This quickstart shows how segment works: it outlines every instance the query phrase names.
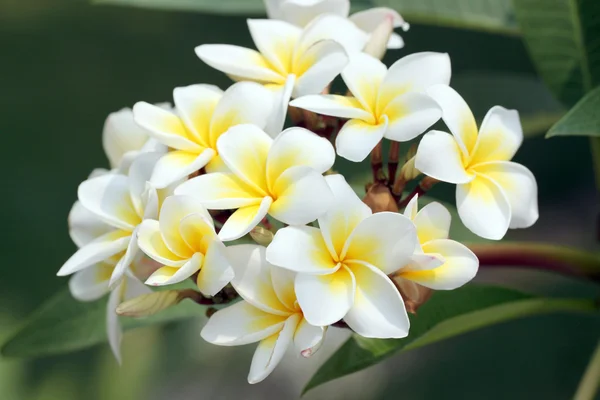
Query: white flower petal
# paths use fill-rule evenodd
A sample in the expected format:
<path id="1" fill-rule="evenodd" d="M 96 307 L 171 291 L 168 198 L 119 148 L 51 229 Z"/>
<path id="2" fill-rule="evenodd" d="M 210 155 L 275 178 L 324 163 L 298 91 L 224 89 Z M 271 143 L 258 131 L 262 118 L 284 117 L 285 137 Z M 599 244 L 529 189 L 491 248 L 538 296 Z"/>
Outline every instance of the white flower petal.
<path id="1" fill-rule="evenodd" d="M 289 23 L 280 20 L 258 19 L 247 19 L 249 31 L 256 46 L 264 58 L 266 58 L 275 71 L 284 76 L 288 74 L 295 46 L 299 39 L 303 30 Z"/>
<path id="2" fill-rule="evenodd" d="M 74 274 L 69 281 L 69 287 L 71 295 L 78 301 L 94 301 L 100 298 L 109 292 L 108 279 L 110 276 L 114 267 L 109 264 L 100 262 L 82 270 Z"/>
<path id="3" fill-rule="evenodd" d="M 349 18 L 357 27 L 366 32 L 370 33 L 376 30 L 380 24 L 388 18 L 392 19 L 393 28 L 404 27 L 406 24 L 401 16 L 395 10 L 384 7 L 376 7 L 354 13 Z M 390 49 L 396 49 L 401 48 L 405 45 L 399 35 L 393 33 L 388 42 L 387 47 Z"/>
<path id="4" fill-rule="evenodd" d="M 278 0 L 274 0 L 279 2 L 279 9 L 280 17 L 277 19 L 282 19 L 300 27 L 306 26 L 315 18 L 323 14 L 334 14 L 343 17 L 347 17 L 350 9 L 350 0 L 324 0 L 318 1 L 288 0 L 284 1 Z"/>
<path id="5" fill-rule="evenodd" d="M 433 130 L 424 135 L 419 144 L 415 160 L 415 167 L 424 174 L 444 182 L 457 184 L 466 183 L 474 179 L 474 175 L 466 171 L 462 159 L 462 154 L 458 144 L 453 136 L 445 132 Z"/>
<path id="6" fill-rule="evenodd" d="M 264 131 L 274 138 L 283 130 L 290 100 L 296 81 L 296 77 L 294 74 L 290 74 L 283 85 L 272 84 L 265 86 L 272 91 L 273 101 L 273 111 L 264 129 Z"/>
<path id="7" fill-rule="evenodd" d="M 536 180 L 534 176 L 529 169 L 519 164 L 512 162 L 489 162 L 491 163 L 480 164 L 474 168 L 478 174 L 482 174 L 491 179 L 500 186 L 510 204 L 511 212 L 510 228 L 525 228 L 529 227 L 535 223 L 539 216 L 537 194 L 538 190 Z"/>
<path id="8" fill-rule="evenodd" d="M 280 302 L 287 307 L 288 310 L 294 310 L 295 308 L 296 298 L 294 284 L 296 273 L 292 271 L 279 267 L 271 265 L 271 280 L 273 288 Z"/>
<path id="9" fill-rule="evenodd" d="M 271 68 L 265 58 L 257 51 L 233 45 L 215 44 L 206 44 L 195 47 L 195 52 L 200 59 L 211 67 L 230 75 L 249 80 L 261 82 L 266 82 L 283 83 L 285 78 L 280 75 Z"/>
<path id="10" fill-rule="evenodd" d="M 445 84 L 430 87 L 426 92 L 438 103 L 442 109 L 442 118 L 454 136 L 463 154 L 467 156 L 473 152 L 477 141 L 478 133 L 476 121 L 469 107 L 463 98 L 453 89 Z"/>
<path id="11" fill-rule="evenodd" d="M 362 105 L 365 110 L 368 110 L 371 115 L 374 115 L 376 111 L 378 94 L 381 89 L 380 85 L 385 77 L 387 72 L 387 67 L 381 61 L 376 58 L 364 53 L 353 54 L 348 65 L 342 72 L 342 77 L 347 86 L 350 91 Z"/>
<path id="12" fill-rule="evenodd" d="M 194 252 L 198 252 L 206 255 L 211 244 L 217 237 L 212 219 L 210 219 L 203 213 L 194 213 L 186 216 L 181 219 L 179 225 L 179 232 L 186 245 Z"/>
<path id="13" fill-rule="evenodd" d="M 278 332 L 282 329 L 288 316 L 282 316 L 270 314 L 259 309 L 245 301 L 241 301 L 218 311 L 212 315 L 202 330 L 201 335 L 203 339 L 210 343 L 223 346 L 231 346 L 248 344 L 265 339 Z"/>
<path id="14" fill-rule="evenodd" d="M 195 142 L 196 138 L 191 134 L 180 118 L 171 112 L 145 102 L 139 102 L 134 105 L 133 110 L 136 123 L 148 130 L 149 134 L 159 142 L 174 149 L 200 152 L 202 146 Z"/>
<path id="15" fill-rule="evenodd" d="M 176 188 L 175 195 L 187 195 L 193 197 L 209 209 L 233 209 L 260 204 L 263 196 L 232 173 L 215 172 L 193 178 L 183 183 Z"/>
<path id="16" fill-rule="evenodd" d="M 325 178 L 334 196 L 334 203 L 326 214 L 320 217 L 318 220 L 322 235 L 333 258 L 339 256 L 342 252 L 347 239 L 354 230 L 357 225 L 372 214 L 371 210 L 356 194 L 342 175 L 338 174 L 330 175 Z"/>
<path id="17" fill-rule="evenodd" d="M 344 318 L 349 327 L 361 336 L 369 338 L 402 338 L 408 335 L 410 324 L 403 300 L 398 290 L 390 279 L 380 270 L 368 264 L 353 263 L 350 267 L 356 279 L 356 293 L 353 305 Z"/>
<path id="18" fill-rule="evenodd" d="M 339 270 L 332 274 L 324 275 L 298 274 L 295 281 L 295 290 L 299 304 L 304 314 L 305 319 L 312 325 L 319 326 L 328 326 L 342 319 L 350 309 L 354 303 L 356 288 L 356 282 L 353 273 L 343 266 Z"/>
<path id="19" fill-rule="evenodd" d="M 465 246 L 458 242 L 446 239 L 441 239 L 428 242 L 424 245 L 424 249 L 427 253 L 440 254 L 443 258 L 444 262 L 440 265 L 431 265 L 431 269 L 412 270 L 399 272 L 399 276 L 435 290 L 450 290 L 455 289 L 465 284 L 475 277 L 479 266 L 479 262 L 475 254 Z"/>
<path id="20" fill-rule="evenodd" d="M 121 357 L 120 348 L 122 337 L 122 331 L 116 311 L 117 306 L 121 303 L 123 289 L 120 287 L 110 293 L 107 304 L 106 317 L 106 325 L 108 341 L 112 351 L 118 363 L 121 364 Z"/>
<path id="21" fill-rule="evenodd" d="M 346 122 L 336 137 L 336 146 L 337 154 L 342 157 L 354 162 L 359 162 L 363 161 L 381 140 L 386 132 L 388 125 L 388 118 L 384 115 L 382 119 L 378 125 L 374 125 L 370 123 L 357 119 L 353 119 Z"/>
<path id="22" fill-rule="evenodd" d="M 274 265 L 294 271 L 302 273 L 317 274 L 329 274 L 335 271 L 337 262 L 333 260 L 328 250 L 320 230 L 316 228 L 308 226 L 290 226 L 278 230 L 273 239 L 266 252 L 266 257 L 268 261 Z"/>
<path id="23" fill-rule="evenodd" d="M 262 381 L 271 373 L 281 360 L 292 341 L 294 333 L 300 319 L 300 314 L 295 314 L 287 319 L 283 327 L 280 332 L 262 340 L 259 344 L 254 354 L 248 378 L 249 383 L 254 384 Z"/>
<path id="24" fill-rule="evenodd" d="M 348 56 L 342 45 L 335 41 L 331 40 L 323 40 L 315 43 L 306 49 L 301 55 L 295 63 L 293 72 L 298 76 L 292 94 L 293 98 L 311 94 L 317 94 L 321 92 L 333 81 L 335 77 L 341 73 L 348 63 Z"/>
<path id="25" fill-rule="evenodd" d="M 150 287 L 146 285 L 142 282 L 136 277 L 128 274 L 124 283 L 125 287 L 125 292 L 123 296 L 123 300 L 127 300 L 131 299 L 147 294 L 154 292 Z"/>
<path id="26" fill-rule="evenodd" d="M 259 193 L 266 195 L 266 164 L 268 153 L 273 141 L 269 135 L 256 126 L 248 124 L 234 126 L 230 129 L 218 139 L 217 145 L 219 154 L 231 172 L 251 186 Z"/>
<path id="27" fill-rule="evenodd" d="M 392 32 L 388 41 L 387 46 L 388 49 L 400 49 L 404 47 L 405 43 L 401 36 L 399 34 Z"/>
<path id="28" fill-rule="evenodd" d="M 415 219 L 418 212 L 418 199 L 419 197 L 417 193 L 415 196 L 413 196 L 407 205 L 403 213 L 404 216 L 408 218 L 414 222 L 414 218 Z"/>
<path id="29" fill-rule="evenodd" d="M 409 92 L 394 99 L 386 106 L 382 113 L 388 117 L 388 126 L 384 136 L 388 139 L 402 142 L 414 139 L 440 119 L 442 112 L 438 104 L 430 97 L 424 94 L 416 92 Z"/>
<path id="30" fill-rule="evenodd" d="M 289 315 L 290 311 L 277 295 L 275 289 L 272 278 L 272 270 L 277 269 L 269 263 L 266 258 L 266 250 L 263 246 L 245 244 L 232 246 L 227 248 L 227 253 L 232 266 L 235 272 L 235 276 L 232 281 L 232 285 L 244 300 L 267 313 L 285 316 Z"/>
<path id="31" fill-rule="evenodd" d="M 144 220 L 138 230 L 138 245 L 144 253 L 154 260 L 164 265 L 176 267 L 180 267 L 188 260 L 174 254 L 166 245 L 162 237 L 159 226 L 159 222 L 155 220 Z"/>
<path id="32" fill-rule="evenodd" d="M 471 166 L 483 162 L 498 161 L 508 161 L 512 159 L 523 141 L 523 134 L 518 112 L 515 110 L 508 110 L 499 106 L 495 106 L 489 110 L 484 119 L 481 126 L 476 145 L 471 158 Z"/>
<path id="33" fill-rule="evenodd" d="M 137 256 L 139 252 L 138 241 L 136 240 L 138 232 L 138 227 L 136 227 L 133 232 L 127 248 L 124 255 L 120 259 L 116 265 L 110 278 L 109 287 L 112 291 L 121 281 L 125 273 L 129 268 L 132 263 Z"/>
<path id="34" fill-rule="evenodd" d="M 157 162 L 162 156 L 162 154 L 157 152 L 147 152 L 145 153 L 140 153 L 132 162 L 128 172 L 130 197 L 137 214 L 140 216 L 144 215 L 144 203 L 142 198 L 154 167 Z"/>
<path id="35" fill-rule="evenodd" d="M 176 195 L 168 197 L 162 204 L 159 220 L 160 231 L 166 246 L 176 255 L 182 258 L 190 258 L 194 252 L 185 241 L 182 236 L 180 229 L 181 221 L 187 216 L 191 214 L 200 214 L 207 221 L 212 222 L 210 215 L 206 209 L 196 198 L 189 196 Z"/>
<path id="36" fill-rule="evenodd" d="M 217 141 L 221 135 L 234 126 L 242 124 L 251 124 L 263 129 L 267 124 L 273 112 L 275 99 L 271 91 L 258 83 L 252 82 L 238 82 L 228 88 L 214 111 L 210 127 L 210 146 L 216 149 Z"/>
<path id="37" fill-rule="evenodd" d="M 301 53 L 314 44 L 321 41 L 330 40 L 337 42 L 349 53 L 356 53 L 362 51 L 368 39 L 368 35 L 363 32 L 353 23 L 344 16 L 329 14 L 324 14 L 316 17 L 306 26 L 300 39 L 300 42 L 296 50 L 297 53 Z"/>
<path id="38" fill-rule="evenodd" d="M 451 214 L 443 205 L 437 202 L 433 202 L 428 204 L 419 211 L 413 220 L 416 227 L 419 240 L 421 244 L 425 243 L 431 240 L 442 239 L 447 239 L 449 235 L 449 231 L 451 222 Z"/>
<path id="39" fill-rule="evenodd" d="M 59 276 L 65 276 L 81 270 L 92 265 L 105 260 L 112 256 L 125 250 L 131 239 L 130 233 L 118 230 L 115 230 L 101 236 L 82 247 L 70 257 L 60 269 L 57 274 Z"/>
<path id="40" fill-rule="evenodd" d="M 320 173 L 309 167 L 305 166 L 295 166 L 286 170 L 276 181 L 272 189 L 275 199 L 269 210 L 269 214 L 281 222 L 291 225 L 302 225 L 313 221 L 324 214 L 328 211 L 333 201 L 333 196 L 324 178 Z"/>
<path id="41" fill-rule="evenodd" d="M 359 223 L 346 241 L 341 257 L 346 260 L 355 260 L 368 263 L 378 268 L 388 275 L 393 272 L 408 261 L 413 253 L 417 243 L 416 229 L 411 220 L 400 214 L 391 212 L 379 212 L 368 217 Z"/>
<path id="42" fill-rule="evenodd" d="M 136 225 L 140 223 L 140 218 L 136 211 L 131 199 L 129 189 L 129 180 L 126 176 L 115 174 L 108 174 L 87 180 L 80 184 L 78 190 L 78 197 L 83 206 L 105 222 L 120 229 L 132 231 Z"/>
<path id="43" fill-rule="evenodd" d="M 197 279 L 197 285 L 199 290 L 204 294 L 210 296 L 214 296 L 230 282 L 234 276 L 234 271 L 227 257 L 226 249 L 222 242 L 215 238 L 209 246 L 205 256 L 204 261 Z"/>
<path id="44" fill-rule="evenodd" d="M 272 189 L 276 181 L 285 171 L 294 166 L 305 166 L 310 167 L 320 174 L 324 173 L 332 167 L 335 160 L 335 151 L 329 140 L 321 137 L 306 129 L 297 127 L 293 127 L 285 130 L 275 138 L 268 154 L 266 168 L 268 187 Z"/>
<path id="45" fill-rule="evenodd" d="M 179 87 L 174 89 L 173 96 L 176 107 L 182 120 L 185 124 L 193 137 L 194 141 L 204 147 L 210 147 L 209 132 L 211 120 L 216 107 L 223 96 L 223 92 L 218 86 L 203 84 L 197 84 L 184 87 Z"/>
<path id="46" fill-rule="evenodd" d="M 102 141 L 103 147 L 112 168 L 118 168 L 125 154 L 131 151 L 137 151 L 141 149 L 149 139 L 148 131 L 135 123 L 132 110 L 129 108 L 124 108 L 119 111 L 109 114 L 104 124 L 102 136 Z"/>
<path id="47" fill-rule="evenodd" d="M 325 337 L 326 327 L 320 327 L 311 325 L 303 318 L 296 329 L 294 336 L 294 343 L 297 353 L 307 358 L 313 355 L 321 346 Z"/>
<path id="48" fill-rule="evenodd" d="M 98 237 L 114 229 L 114 228 L 104 222 L 93 213 L 88 210 L 82 205 L 80 201 L 76 201 L 70 211 L 68 218 L 69 234 L 73 242 L 79 247 L 81 247 Z"/>
<path id="49" fill-rule="evenodd" d="M 486 239 L 498 240 L 504 237 L 510 224 L 511 218 L 511 207 L 505 193 L 497 183 L 484 175 L 477 174 L 475 178 L 470 183 L 457 185 L 456 198 L 456 202 L 459 215 L 464 225 L 474 233 Z"/>
<path id="50" fill-rule="evenodd" d="M 145 282 L 146 285 L 156 286 L 160 286 L 178 283 L 181 282 L 190 277 L 200 269 L 205 257 L 200 253 L 194 253 L 193 255 L 183 266 L 179 267 L 165 266 L 160 268 L 151 275 Z"/>
<path id="51" fill-rule="evenodd" d="M 216 153 L 212 148 L 206 148 L 200 154 L 184 151 L 171 151 L 160 158 L 153 171 L 150 181 L 156 188 L 164 188 L 183 178 L 199 170 L 204 167 L 215 157 Z"/>
<path id="52" fill-rule="evenodd" d="M 368 120 L 372 119 L 371 113 L 367 112 L 356 98 L 338 95 L 308 95 L 296 99 L 290 102 L 290 106 L 301 108 L 315 113 L 343 118 Z"/>
<path id="53" fill-rule="evenodd" d="M 271 197 L 264 197 L 260 204 L 245 206 L 238 209 L 229 217 L 221 229 L 218 236 L 224 241 L 230 241 L 238 239 L 247 234 L 256 226 L 257 226 L 267 214 L 271 206 L 273 201 Z"/>

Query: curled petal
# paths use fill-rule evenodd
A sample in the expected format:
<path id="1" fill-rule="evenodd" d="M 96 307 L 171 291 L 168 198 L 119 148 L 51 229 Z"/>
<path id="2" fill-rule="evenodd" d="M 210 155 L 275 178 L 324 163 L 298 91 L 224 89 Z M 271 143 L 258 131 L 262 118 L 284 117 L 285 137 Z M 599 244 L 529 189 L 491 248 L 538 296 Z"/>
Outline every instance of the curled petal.
<path id="1" fill-rule="evenodd" d="M 74 274 L 69 281 L 69 288 L 72 296 L 79 301 L 94 301 L 100 298 L 109 292 L 108 280 L 114 267 L 108 264 L 100 262 L 82 270 Z"/>
<path id="2" fill-rule="evenodd" d="M 144 215 L 145 202 L 143 196 L 147 189 L 147 184 L 154 168 L 157 162 L 162 156 L 162 154 L 158 152 L 146 152 L 138 155 L 131 164 L 128 172 L 130 197 L 136 211 L 137 215 L 142 216 Z"/>
<path id="3" fill-rule="evenodd" d="M 359 335 L 370 338 L 402 338 L 408 335 L 410 324 L 403 300 L 398 290 L 390 279 L 380 270 L 366 263 L 351 263 L 350 267 L 356 279 L 356 293 L 353 304 L 343 320 Z"/>
<path id="4" fill-rule="evenodd" d="M 473 179 L 474 175 L 466 171 L 462 159 L 462 155 L 459 146 L 453 136 L 447 133 L 439 131 L 431 131 L 424 135 L 418 147 L 415 162 L 415 167 L 423 173 L 440 181 L 457 184 L 466 183 Z"/>
<path id="5" fill-rule="evenodd" d="M 111 292 L 107 303 L 106 318 L 106 325 L 108 341 L 114 356 L 119 364 L 121 364 L 121 357 L 120 348 L 122 337 L 122 331 L 116 311 L 117 306 L 122 302 L 123 289 L 121 285 L 118 288 Z"/>
<path id="6" fill-rule="evenodd" d="M 188 259 L 180 257 L 172 252 L 166 245 L 160 232 L 159 222 L 154 220 L 144 220 L 140 226 L 138 232 L 138 245 L 144 253 L 154 260 L 164 265 L 176 267 L 181 267 Z"/>
<path id="7" fill-rule="evenodd" d="M 156 271 L 147 279 L 145 283 L 152 286 L 160 286 L 178 283 L 188 278 L 198 271 L 201 267 L 204 259 L 204 256 L 200 253 L 195 253 L 183 266 L 179 267 L 165 266 L 160 268 Z"/>
<path id="8" fill-rule="evenodd" d="M 293 74 L 288 75 L 284 84 L 278 84 L 266 85 L 266 87 L 272 91 L 273 99 L 273 111 L 264 129 L 272 138 L 276 137 L 282 130 L 284 126 L 290 100 L 293 90 L 295 86 L 296 78 L 297 77 Z"/>
<path id="9" fill-rule="evenodd" d="M 290 0 L 286 1 L 274 0 L 279 3 L 280 16 L 279 18 L 287 21 L 297 26 L 302 27 L 306 26 L 315 18 L 323 14 L 334 14 L 343 17 L 347 17 L 350 9 L 350 4 L 349 0 L 334 0 L 305 2 L 301 0 Z M 273 3 L 273 0 L 267 2 Z"/>
<path id="10" fill-rule="evenodd" d="M 238 239 L 250 232 L 267 214 L 271 206 L 273 201 L 271 197 L 264 197 L 260 204 L 241 207 L 232 214 L 227 220 L 219 232 L 219 237 L 224 241 L 230 241 Z"/>
<path id="11" fill-rule="evenodd" d="M 368 40 L 368 35 L 364 32 L 357 28 L 355 24 L 350 21 L 344 16 L 329 14 L 324 14 L 316 17 L 307 25 L 303 32 L 298 46 L 295 51 L 300 54 L 315 43 L 327 40 L 335 41 L 340 44 L 347 53 L 351 54 L 361 52 Z"/>
<path id="12" fill-rule="evenodd" d="M 209 246 L 203 261 L 203 264 L 198 275 L 197 281 L 197 285 L 201 293 L 210 296 L 214 296 L 230 282 L 234 276 L 234 272 L 227 256 L 226 249 L 222 242 L 215 238 Z"/>
<path id="13" fill-rule="evenodd" d="M 357 119 L 352 119 L 345 123 L 336 138 L 336 147 L 338 155 L 354 162 L 359 162 L 363 161 L 381 140 L 386 132 L 388 125 L 388 118 L 384 115 L 379 124 L 373 124 Z"/>
<path id="14" fill-rule="evenodd" d="M 319 326 L 328 326 L 338 321 L 344 317 L 350 309 L 354 303 L 356 288 L 356 282 L 353 273 L 344 266 L 332 274 L 322 275 L 298 274 L 295 281 L 295 288 L 298 302 L 304 314 L 305 319 L 312 325 Z"/>
<path id="15" fill-rule="evenodd" d="M 459 215 L 464 225 L 474 233 L 484 238 L 494 240 L 498 240 L 504 237 L 510 224 L 511 218 L 511 205 L 504 192 L 496 182 L 484 175 L 477 174 L 475 179 L 468 183 L 457 186 L 456 197 L 456 202 Z"/>
<path id="16" fill-rule="evenodd" d="M 354 24 L 362 30 L 370 33 L 376 30 L 378 26 L 388 18 L 392 19 L 393 28 L 403 27 L 407 26 L 403 18 L 395 10 L 384 7 L 375 7 L 355 13 L 349 18 Z M 393 32 L 386 46 L 390 49 L 398 49 L 403 47 L 404 43 L 402 38 Z"/>
<path id="17" fill-rule="evenodd" d="M 121 281 L 127 271 L 134 260 L 137 256 L 139 252 L 138 241 L 136 240 L 138 233 L 138 227 L 136 227 L 133 232 L 130 240 L 126 250 L 124 254 L 117 263 L 110 278 L 109 284 L 109 288 L 112 290 L 116 288 Z"/>
<path id="18" fill-rule="evenodd" d="M 302 356 L 307 358 L 313 355 L 321 346 L 325 337 L 326 327 L 320 327 L 311 325 L 303 318 L 296 329 L 294 336 L 294 344 L 297 352 Z"/>

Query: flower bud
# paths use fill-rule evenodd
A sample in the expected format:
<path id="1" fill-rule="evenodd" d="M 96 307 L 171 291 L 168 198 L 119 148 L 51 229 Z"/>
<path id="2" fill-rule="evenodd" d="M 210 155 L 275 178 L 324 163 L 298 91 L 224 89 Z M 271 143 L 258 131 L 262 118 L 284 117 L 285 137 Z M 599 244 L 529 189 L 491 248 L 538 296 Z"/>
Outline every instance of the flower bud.
<path id="1" fill-rule="evenodd" d="M 374 213 L 386 211 L 395 212 L 399 211 L 397 204 L 392 194 L 389 189 L 385 184 L 379 183 L 374 183 L 369 187 L 365 196 L 362 201 L 369 206 Z"/>
<path id="2" fill-rule="evenodd" d="M 271 231 L 264 228 L 265 227 L 257 226 L 250 231 L 250 235 L 255 242 L 260 245 L 264 246 L 268 246 L 272 242 L 274 235 Z"/>
<path id="3" fill-rule="evenodd" d="M 116 310 L 117 314 L 130 317 L 145 317 L 150 316 L 178 304 L 184 299 L 188 297 L 189 290 L 177 291 L 179 290 L 169 290 L 167 291 L 160 291 L 142 295 L 119 304 Z"/>
<path id="4" fill-rule="evenodd" d="M 381 60 L 384 56 L 387 50 L 387 45 L 390 37 L 394 29 L 394 19 L 392 15 L 389 15 L 383 20 L 371 34 L 370 38 L 364 48 L 363 52 Z"/>

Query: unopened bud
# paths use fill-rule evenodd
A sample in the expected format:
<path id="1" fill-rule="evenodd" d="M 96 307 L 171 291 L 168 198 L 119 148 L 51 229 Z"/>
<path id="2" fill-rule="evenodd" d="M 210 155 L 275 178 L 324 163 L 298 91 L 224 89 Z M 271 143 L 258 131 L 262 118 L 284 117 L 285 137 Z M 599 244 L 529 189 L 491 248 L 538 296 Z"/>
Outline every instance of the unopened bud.
<path id="1" fill-rule="evenodd" d="M 414 314 L 416 314 L 419 307 L 428 301 L 432 294 L 432 289 L 427 288 L 410 280 L 404 279 L 399 276 L 394 276 L 392 279 L 396 285 L 404 301 L 407 312 Z"/>
<path id="2" fill-rule="evenodd" d="M 393 15 L 389 15 L 383 20 L 371 34 L 370 38 L 364 48 L 363 52 L 382 60 L 387 50 L 387 45 L 394 28 L 394 19 Z"/>
<path id="3" fill-rule="evenodd" d="M 150 316 L 178 304 L 184 299 L 190 297 L 188 294 L 189 290 L 177 291 L 179 290 L 169 290 L 165 291 L 159 291 L 143 295 L 137 297 L 119 304 L 116 310 L 116 313 L 123 316 L 134 317 L 145 317 Z"/>
<path id="4" fill-rule="evenodd" d="M 403 165 L 401 169 L 400 174 L 405 182 L 411 181 L 412 180 L 419 176 L 421 173 L 415 166 L 415 157 L 412 157 Z"/>
<path id="5" fill-rule="evenodd" d="M 396 202 L 392 194 L 389 189 L 385 184 L 379 183 L 374 183 L 369 187 L 365 196 L 362 201 L 369 206 L 374 213 L 387 211 L 394 212 L 398 212 L 399 210 Z"/>
<path id="6" fill-rule="evenodd" d="M 257 226 L 250 231 L 250 235 L 255 242 L 260 245 L 264 246 L 268 246 L 272 242 L 274 235 L 271 231 L 264 228 L 265 227 Z"/>

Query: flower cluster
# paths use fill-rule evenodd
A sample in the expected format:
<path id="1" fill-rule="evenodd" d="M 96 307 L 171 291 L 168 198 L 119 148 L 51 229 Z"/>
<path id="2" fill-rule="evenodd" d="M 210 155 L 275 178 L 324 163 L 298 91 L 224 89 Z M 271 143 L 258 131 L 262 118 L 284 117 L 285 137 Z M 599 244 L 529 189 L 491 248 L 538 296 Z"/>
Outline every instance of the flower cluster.
<path id="1" fill-rule="evenodd" d="M 119 302 L 153 292 L 149 287 L 171 285 L 192 279 L 202 297 L 208 299 L 224 290 L 234 290 L 241 300 L 214 313 L 200 334 L 209 343 L 229 346 L 258 342 L 248 379 L 251 384 L 267 378 L 291 343 L 297 353 L 307 358 L 321 347 L 328 326 L 344 326 L 367 338 L 401 338 L 409 335 L 410 290 L 452 290 L 470 281 L 478 271 L 478 259 L 465 245 L 449 239 L 451 214 L 441 203 L 431 202 L 418 210 L 418 194 L 439 181 L 457 184 L 456 203 L 461 221 L 474 233 L 487 239 L 501 239 L 508 229 L 532 226 L 538 217 L 536 182 L 529 169 L 510 161 L 523 139 L 518 113 L 498 106 L 491 109 L 479 127 L 464 100 L 450 87 L 451 67 L 448 54 L 425 52 L 404 56 L 388 68 L 378 59 L 389 49 L 402 48 L 403 42 L 393 29 L 407 26 L 395 11 L 382 7 L 348 16 L 349 0 L 265 0 L 270 19 L 248 19 L 248 27 L 257 50 L 221 44 L 199 46 L 195 51 L 201 60 L 238 81 L 224 91 L 206 83 L 177 88 L 173 92 L 174 106 L 141 102 L 107 117 L 103 141 L 112 170 L 97 170 L 79 186 L 78 199 L 69 216 L 70 235 L 79 249 L 62 267 L 57 275 L 72 275 L 69 288 L 76 299 L 90 302 L 110 292 L 107 314 L 108 338 L 115 354 L 119 354 L 120 331 L 115 310 Z M 337 156 L 357 163 L 372 155 L 377 189 L 387 197 L 382 207 L 360 199 L 344 177 L 332 170 Z M 398 162 L 398 143 L 412 140 L 426 133 L 398 173 L 394 167 L 386 177 L 380 168 L 382 139 L 391 140 L 390 165 Z M 340 74 L 347 88 L 347 95 L 330 94 L 331 82 Z M 422 174 L 426 176 L 411 194 L 402 194 L 407 183 Z M 424 133 L 441 118 L 452 134 L 434 130 Z M 261 237 L 257 244 L 248 244 L 247 237 Z M 296 125 L 283 130 L 286 117 Z"/>

